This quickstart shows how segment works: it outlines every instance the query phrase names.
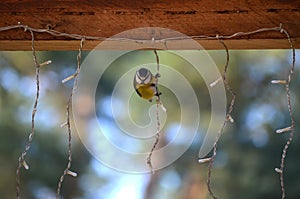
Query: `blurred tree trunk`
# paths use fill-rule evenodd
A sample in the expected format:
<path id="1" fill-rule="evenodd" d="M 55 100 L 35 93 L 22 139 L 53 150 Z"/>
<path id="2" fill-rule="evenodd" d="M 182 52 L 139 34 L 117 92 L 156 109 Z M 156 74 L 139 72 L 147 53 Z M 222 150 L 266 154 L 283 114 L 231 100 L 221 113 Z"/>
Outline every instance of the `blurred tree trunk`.
<path id="1" fill-rule="evenodd" d="M 201 173 L 190 172 L 186 172 L 187 174 L 188 175 L 184 176 L 183 182 L 186 182 L 183 184 L 182 195 L 181 199 L 203 199 L 207 198 L 207 193 L 208 195 L 207 189 L 205 176 L 201 175 L 199 174 Z"/>

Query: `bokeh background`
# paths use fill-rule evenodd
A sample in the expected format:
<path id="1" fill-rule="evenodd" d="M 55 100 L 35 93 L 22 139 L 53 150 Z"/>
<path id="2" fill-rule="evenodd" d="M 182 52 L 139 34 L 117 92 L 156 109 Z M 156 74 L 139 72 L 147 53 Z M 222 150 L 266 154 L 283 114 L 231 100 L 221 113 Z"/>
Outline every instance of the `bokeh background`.
<path id="1" fill-rule="evenodd" d="M 230 54 L 230 65 L 228 73 L 229 83 L 236 93 L 236 102 L 232 116 L 236 122 L 227 126 L 219 144 L 218 154 L 213 168 L 212 187 L 218 197 L 224 199 L 252 199 L 281 198 L 279 176 L 273 169 L 279 166 L 282 149 L 289 134 L 277 135 L 274 130 L 291 125 L 287 105 L 284 85 L 274 85 L 270 83 L 272 79 L 283 79 L 287 77 L 291 64 L 291 50 L 244 50 L 240 51 L 232 50 Z M 117 199 L 121 198 L 142 199 L 203 199 L 210 198 L 206 188 L 207 172 L 207 164 L 198 164 L 197 159 L 203 136 L 203 129 L 199 129 L 199 133 L 190 147 L 176 162 L 152 175 L 148 174 L 134 174 L 124 173 L 107 167 L 93 157 L 82 144 L 74 129 L 73 134 L 73 159 L 72 170 L 78 172 L 78 177 L 67 176 L 63 184 L 62 195 L 63 199 Z M 52 64 L 41 68 L 41 94 L 36 117 L 36 132 L 32 147 L 26 158 L 31 170 L 25 171 L 22 167 L 21 178 L 21 192 L 22 198 L 30 198 L 42 199 L 55 198 L 56 185 L 67 163 L 67 130 L 59 126 L 65 121 L 65 112 L 66 102 L 72 86 L 72 81 L 62 84 L 61 80 L 75 72 L 77 52 L 49 52 L 37 52 L 39 63 L 52 59 Z M 31 128 L 31 113 L 35 95 L 35 71 L 31 52 L 0 52 L 0 198 L 6 199 L 15 198 L 15 173 L 18 157 L 24 148 Z M 297 61 L 294 79 L 291 84 L 291 97 L 296 124 L 295 136 L 286 160 L 285 175 L 287 198 L 295 199 L 300 197 L 300 158 L 299 120 L 300 94 L 299 61 Z M 172 67 L 180 72 L 185 73 L 188 80 L 197 94 L 201 111 L 201 124 L 208 125 L 210 114 L 210 100 L 206 86 L 201 78 L 192 68 L 185 66 L 183 61 L 170 57 Z M 122 67 L 109 70 L 101 82 L 101 90 L 97 91 L 97 115 L 108 120 L 107 132 L 117 131 L 114 126 L 109 126 L 114 120 L 105 108 L 113 88 L 116 72 L 122 73 Z M 165 127 L 166 135 L 161 137 L 167 141 L 167 135 L 172 133 L 174 123 L 178 118 L 180 111 L 175 95 L 166 88 L 162 88 L 164 102 L 172 112 L 170 125 Z M 224 51 L 207 51 L 221 71 L 223 71 L 226 56 Z M 130 83 L 128 90 L 133 93 L 131 103 L 140 109 L 151 106 L 136 96 Z M 137 53 L 122 61 L 142 60 L 146 56 L 153 56 L 153 52 L 142 51 L 143 55 Z M 135 113 L 134 118 L 147 120 L 141 112 Z M 300 57 L 300 51 L 296 50 L 296 58 Z M 117 142 L 121 137 L 116 136 L 112 138 Z M 83 59 L 89 53 L 83 52 Z M 118 155 L 111 158 L 122 159 Z M 169 55 L 163 55 L 166 60 Z M 127 143 L 129 148 L 132 143 Z"/>

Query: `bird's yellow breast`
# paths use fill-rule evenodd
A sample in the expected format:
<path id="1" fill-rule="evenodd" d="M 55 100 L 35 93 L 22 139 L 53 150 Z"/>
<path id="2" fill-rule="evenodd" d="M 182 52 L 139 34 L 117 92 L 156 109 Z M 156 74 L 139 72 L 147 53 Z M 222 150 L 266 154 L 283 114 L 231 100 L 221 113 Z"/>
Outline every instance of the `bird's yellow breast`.
<path id="1" fill-rule="evenodd" d="M 150 85 L 139 85 L 137 89 L 139 93 L 140 93 L 142 98 L 147 99 L 149 100 L 153 98 L 155 94 L 155 87 L 154 87 L 149 84 Z"/>

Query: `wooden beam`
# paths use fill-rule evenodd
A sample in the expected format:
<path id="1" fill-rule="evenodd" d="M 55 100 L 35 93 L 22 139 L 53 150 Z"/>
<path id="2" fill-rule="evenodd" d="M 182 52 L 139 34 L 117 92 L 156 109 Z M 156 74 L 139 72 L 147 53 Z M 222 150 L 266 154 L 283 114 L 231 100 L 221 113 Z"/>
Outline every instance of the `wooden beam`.
<path id="1" fill-rule="evenodd" d="M 226 41 L 226 45 L 227 45 L 229 49 L 234 49 L 238 50 L 247 49 L 286 49 L 290 48 L 290 45 L 286 39 L 246 39 L 236 40 L 231 39 L 231 40 Z M 61 40 L 40 40 L 35 42 L 35 46 L 36 50 L 45 51 L 54 50 L 52 51 L 71 50 L 78 50 L 79 46 L 79 41 L 75 40 L 67 40 L 69 41 Z M 31 40 L 23 41 L 12 41 L 4 40 L 0 42 L 0 49 L 6 51 L 14 51 L 18 50 L 25 51 L 31 50 Z M 111 42 L 111 45 L 107 45 L 100 49 L 113 50 L 130 50 L 139 49 L 139 45 L 135 43 L 130 44 L 125 47 L 117 42 Z M 198 42 L 204 49 L 208 50 L 223 49 L 223 48 L 219 42 L 211 40 L 202 40 Z M 97 41 L 86 41 L 83 47 L 83 50 L 91 50 L 95 48 L 101 42 Z M 174 44 L 174 42 L 170 42 L 168 45 L 168 49 L 177 50 L 182 50 L 179 45 Z M 195 49 L 195 50 L 199 49 L 194 46 L 190 46 L 184 45 L 184 49 L 189 49 L 187 50 Z M 156 45 L 156 47 L 163 50 L 165 46 L 161 43 L 160 45 Z M 299 38 L 297 41 L 293 39 L 293 44 L 299 44 Z M 295 46 L 299 48 L 299 45 Z"/>
<path id="2" fill-rule="evenodd" d="M 262 28 L 267 28 L 278 27 L 281 22 L 284 28 L 288 31 L 294 43 L 296 48 L 300 48 L 300 0 L 271 0 L 267 1 L 263 0 L 254 0 L 250 1 L 242 0 L 230 0 L 226 1 L 222 0 L 189 0 L 185 1 L 179 0 L 163 0 L 159 1 L 151 0 L 94 0 L 86 1 L 70 0 L 66 1 L 58 0 L 49 1 L 43 0 L 26 0 L 22 1 L 14 0 L 2 0 L 0 3 L 0 27 L 19 24 L 20 23 L 31 27 L 40 29 L 49 28 L 62 32 L 101 37 L 110 37 L 126 30 L 144 27 L 158 27 L 171 29 L 182 33 L 189 36 L 204 35 L 210 36 L 223 35 L 231 35 L 237 32 L 246 32 L 256 30 Z M 290 47 L 285 37 L 285 35 L 275 31 L 270 31 L 226 40 L 226 43 L 230 49 L 285 49 Z M 0 32 L 0 50 L 30 50 L 30 34 L 26 33 L 22 30 L 15 29 Z M 38 50 L 77 50 L 79 42 L 78 40 L 62 37 L 55 37 L 46 33 L 38 33 L 36 36 L 36 46 Z M 217 40 L 199 40 L 199 43 L 206 49 L 223 49 Z M 85 50 L 93 49 L 100 41 L 86 41 Z M 111 49 L 118 49 L 118 43 L 112 43 Z M 147 35 L 141 34 L 139 39 L 149 39 Z M 129 50 L 135 46 L 128 46 Z"/>

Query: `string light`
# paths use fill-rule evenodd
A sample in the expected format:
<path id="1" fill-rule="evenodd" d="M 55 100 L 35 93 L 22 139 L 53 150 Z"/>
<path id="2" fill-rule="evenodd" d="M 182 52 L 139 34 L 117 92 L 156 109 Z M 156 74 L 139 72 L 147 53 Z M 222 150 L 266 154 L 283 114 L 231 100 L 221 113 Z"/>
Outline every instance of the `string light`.
<path id="1" fill-rule="evenodd" d="M 287 151 L 293 139 L 294 135 L 295 124 L 295 120 L 293 114 L 291 101 L 290 94 L 290 83 L 292 79 L 294 73 L 295 65 L 295 49 L 290 37 L 289 33 L 284 29 L 282 28 L 282 24 L 280 24 L 280 33 L 284 34 L 287 38 L 288 41 L 290 45 L 290 49 L 292 50 L 292 66 L 289 72 L 289 74 L 285 84 L 285 87 L 287 99 L 287 105 L 289 113 L 291 125 L 288 127 L 282 129 L 278 129 L 275 133 L 280 133 L 288 131 L 290 131 L 289 137 L 284 146 L 281 157 L 281 161 L 280 168 L 275 172 L 278 172 L 280 176 L 281 193 L 281 199 L 285 199 L 285 188 L 284 179 L 283 172 L 284 174 L 285 161 L 287 153 Z"/>
<path id="2" fill-rule="evenodd" d="M 31 27 L 27 25 L 24 25 L 20 22 L 19 21 L 17 25 L 6 26 L 4 27 L 0 27 L 0 32 L 15 29 L 24 29 L 24 31 L 30 31 L 38 33 L 44 33 L 57 37 L 61 37 L 79 40 L 84 36 L 86 40 L 105 41 L 103 40 L 110 41 L 131 41 L 137 43 L 141 43 L 150 42 L 148 41 L 150 40 L 141 39 L 123 38 L 113 37 L 106 37 L 86 36 L 78 34 L 71 34 L 58 31 L 57 31 L 53 29 L 40 29 Z M 252 31 L 246 32 L 238 32 L 231 35 L 226 36 L 224 35 L 209 36 L 205 35 L 183 36 L 172 37 L 160 39 L 155 39 L 154 42 L 159 43 L 162 42 L 166 47 L 168 41 L 189 40 L 193 39 L 196 40 L 213 40 L 226 39 L 230 39 L 238 37 L 251 35 L 260 33 L 264 32 L 277 31 L 282 31 L 284 32 L 282 28 L 282 24 L 279 25 L 281 26 L 269 28 L 263 28 Z M 153 42 L 154 37 L 150 41 L 151 41 Z"/>
<path id="3" fill-rule="evenodd" d="M 272 80 L 271 83 L 274 84 L 285 84 L 288 82 L 285 80 Z"/>
<path id="4" fill-rule="evenodd" d="M 77 68 L 76 73 L 65 79 L 61 82 L 63 83 L 65 82 L 64 80 L 68 79 L 67 82 L 71 79 L 75 78 L 72 89 L 71 93 L 70 93 L 66 108 L 66 114 L 67 116 L 66 121 L 63 125 L 63 126 L 67 126 L 68 136 L 68 162 L 66 167 L 63 173 L 60 178 L 57 188 L 56 195 L 56 199 L 59 199 L 61 187 L 63 182 L 66 175 L 70 175 L 76 178 L 77 174 L 77 173 L 70 170 L 72 162 L 72 134 L 70 120 L 70 108 L 72 104 L 72 102 L 73 96 L 77 88 L 78 81 L 78 77 L 81 69 L 81 63 L 82 51 L 85 40 L 85 37 L 83 36 L 80 41 L 80 45 L 77 56 Z"/>
<path id="5" fill-rule="evenodd" d="M 22 166 L 27 170 L 29 170 L 29 167 L 25 160 L 25 158 L 29 150 L 30 150 L 33 139 L 35 132 L 35 119 L 39 100 L 40 88 L 40 79 L 39 81 L 40 66 L 37 60 L 35 49 L 35 44 L 34 33 L 31 29 L 29 31 L 31 35 L 31 44 L 33 60 L 35 67 L 36 87 L 36 94 L 31 116 L 31 131 L 28 137 L 28 140 L 24 151 L 23 151 L 18 159 L 18 165 L 16 171 L 16 193 L 17 199 L 20 199 L 20 170 Z M 25 33 L 28 29 L 24 29 Z"/>
<path id="6" fill-rule="evenodd" d="M 40 67 L 48 65 L 52 63 L 52 61 L 50 60 L 47 61 L 42 63 L 38 65 L 40 65 Z"/>
<path id="7" fill-rule="evenodd" d="M 210 186 L 212 166 L 217 152 L 217 144 L 221 136 L 228 121 L 231 122 L 235 122 L 231 116 L 235 102 L 235 94 L 228 84 L 227 82 L 226 73 L 228 68 L 229 58 L 228 48 L 227 47 L 223 40 L 228 39 L 256 34 L 264 32 L 275 31 L 285 34 L 292 50 L 292 65 L 287 80 L 272 80 L 271 84 L 284 84 L 286 92 L 288 109 L 291 121 L 291 125 L 281 129 L 277 129 L 275 132 L 279 134 L 290 131 L 289 137 L 284 147 L 281 158 L 280 168 L 275 168 L 275 170 L 280 176 L 280 182 L 282 195 L 282 199 L 285 199 L 285 188 L 283 175 L 287 151 L 293 139 L 295 126 L 295 122 L 292 111 L 292 107 L 290 97 L 290 90 L 289 86 L 294 73 L 295 63 L 295 50 L 289 34 L 286 30 L 282 28 L 282 23 L 279 27 L 267 28 L 262 28 L 257 30 L 246 32 L 239 32 L 226 36 L 219 35 L 213 36 L 202 35 L 194 36 L 173 37 L 156 40 L 152 37 L 152 42 L 162 42 L 166 47 L 168 41 L 179 40 L 188 40 L 192 39 L 197 40 L 219 40 L 226 51 L 227 57 L 223 77 L 216 80 L 209 85 L 213 87 L 223 79 L 226 90 L 230 93 L 232 97 L 230 105 L 228 109 L 226 117 L 222 126 L 217 135 L 214 145 L 213 153 L 212 157 L 199 159 L 198 162 L 201 163 L 209 162 L 208 171 L 208 177 L 207 184 L 211 197 L 215 199 L 217 198 L 213 193 Z M 29 167 L 25 160 L 25 158 L 31 146 L 35 131 L 35 117 L 39 100 L 40 85 L 39 84 L 39 77 L 40 67 L 51 64 L 51 59 L 45 62 L 40 64 L 37 61 L 34 42 L 34 33 L 43 33 L 58 37 L 70 38 L 72 39 L 81 40 L 77 58 L 77 69 L 76 73 L 62 80 L 62 84 L 75 78 L 71 94 L 70 94 L 66 109 L 67 113 L 67 121 L 60 126 L 63 127 L 68 126 L 68 164 L 58 184 L 57 193 L 57 199 L 59 197 L 61 186 L 65 176 L 70 175 L 76 177 L 77 173 L 69 170 L 71 166 L 72 159 L 71 142 L 70 110 L 73 95 L 77 86 L 78 79 L 78 75 L 80 71 L 81 54 L 83 46 L 84 40 L 113 41 L 132 41 L 138 43 L 150 42 L 148 40 L 125 38 L 112 38 L 89 36 L 85 36 L 77 34 L 72 34 L 60 32 L 52 29 L 39 29 L 28 26 L 18 22 L 18 24 L 10 26 L 0 27 L 0 32 L 15 29 L 22 29 L 26 32 L 30 32 L 31 36 L 31 46 L 33 55 L 33 59 L 36 69 L 36 95 L 31 117 L 32 121 L 31 129 L 25 149 L 22 153 L 18 160 L 18 166 L 16 172 L 16 190 L 17 198 L 20 199 L 20 170 L 22 166 L 28 171 Z M 159 105 L 165 112 L 166 110 L 158 95 L 157 100 L 157 127 L 156 140 L 147 159 L 147 162 L 152 170 L 151 156 L 158 142 L 159 138 L 160 127 L 158 111 Z M 154 52 L 156 57 L 159 76 L 159 59 L 156 51 L 154 47 Z"/>
<path id="8" fill-rule="evenodd" d="M 219 78 L 213 82 L 208 85 L 211 87 L 213 87 L 217 85 L 217 83 L 218 83 L 223 79 L 221 77 Z"/>
<path id="9" fill-rule="evenodd" d="M 22 162 L 22 166 L 27 170 L 29 170 L 29 166 L 24 159 Z"/>
<path id="10" fill-rule="evenodd" d="M 291 126 L 287 127 L 281 129 L 277 129 L 276 132 L 277 133 L 279 134 L 282 133 L 289 131 L 292 131 L 293 129 L 293 127 Z"/>
<path id="11" fill-rule="evenodd" d="M 157 94 L 156 99 L 156 115 L 157 125 L 157 129 L 155 137 L 155 141 L 153 145 L 147 158 L 147 163 L 149 166 L 151 173 L 154 174 L 154 172 L 152 162 L 152 156 L 153 152 L 157 145 L 159 141 L 160 133 L 161 129 L 160 124 L 159 110 L 159 106 L 161 106 L 164 111 L 166 111 L 166 109 L 163 105 L 161 101 L 158 88 L 157 89 L 158 96 Z M 155 48 L 154 49 L 154 53 L 156 58 L 157 68 L 157 74 L 155 75 L 156 79 L 156 84 L 158 87 L 158 79 L 160 76 L 160 72 L 159 57 Z M 152 38 L 152 42 L 154 42 L 154 38 Z"/>
<path id="12" fill-rule="evenodd" d="M 69 76 L 62 80 L 62 83 L 65 83 L 73 79 L 77 76 L 77 73 L 74 74 Z"/>
<path id="13" fill-rule="evenodd" d="M 66 126 L 67 124 L 67 122 L 65 122 L 61 124 L 60 127 L 62 128 Z"/>
<path id="14" fill-rule="evenodd" d="M 204 158 L 198 159 L 199 164 L 200 163 L 204 163 L 209 162 L 213 159 L 211 157 L 209 158 Z"/>
<path id="15" fill-rule="evenodd" d="M 213 154 L 210 158 L 198 159 L 199 164 L 200 163 L 204 163 L 209 162 L 208 168 L 208 172 L 207 187 L 211 197 L 215 199 L 217 199 L 217 198 L 212 190 L 211 185 L 211 179 L 212 169 L 215 158 L 217 154 L 217 145 L 224 130 L 228 122 L 229 121 L 233 123 L 234 121 L 230 114 L 232 113 L 235 102 L 235 94 L 231 87 L 229 85 L 227 81 L 227 72 L 229 65 L 229 57 L 230 59 L 228 48 L 226 44 L 224 42 L 220 37 L 219 35 L 216 35 L 216 37 L 223 46 L 225 50 L 226 54 L 226 60 L 224 70 L 222 77 L 223 78 L 219 78 L 209 85 L 212 87 L 216 85 L 219 81 L 223 80 L 226 90 L 230 93 L 232 97 L 231 102 L 229 107 L 224 121 L 216 137 L 215 141 L 213 145 Z"/>

